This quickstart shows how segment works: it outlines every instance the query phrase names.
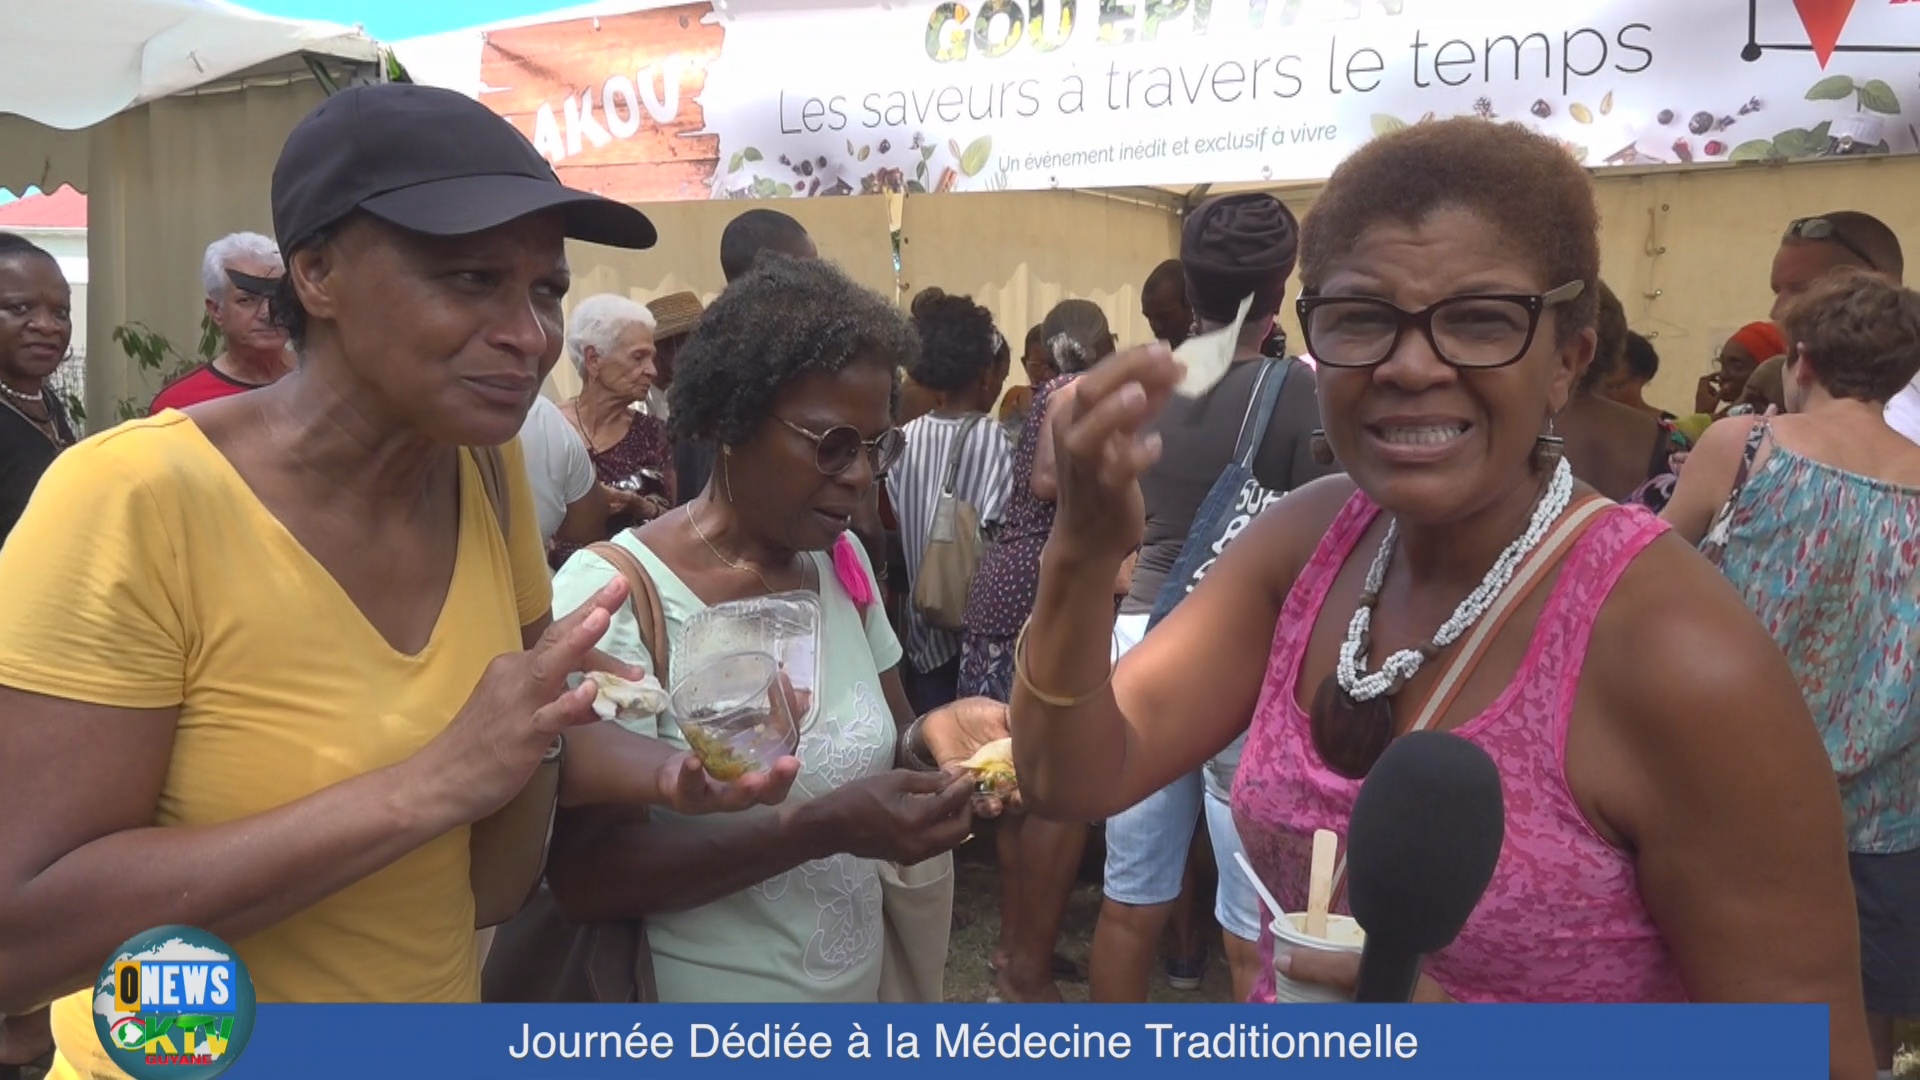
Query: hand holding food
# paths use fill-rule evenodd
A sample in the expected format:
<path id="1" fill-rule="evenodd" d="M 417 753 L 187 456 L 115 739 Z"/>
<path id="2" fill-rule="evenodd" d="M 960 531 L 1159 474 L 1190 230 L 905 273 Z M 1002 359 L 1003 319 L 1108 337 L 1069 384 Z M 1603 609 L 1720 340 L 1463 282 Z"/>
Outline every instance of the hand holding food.
<path id="1" fill-rule="evenodd" d="M 973 776 L 903 770 L 894 770 L 856 780 L 816 801 L 828 815 L 826 827 L 840 849 L 862 858 L 884 859 L 911 865 L 959 846 L 972 832 Z"/>
<path id="2" fill-rule="evenodd" d="M 1183 376 L 1182 368 L 1162 343 L 1132 348 L 1103 361 L 1075 382 L 1069 413 L 1054 425 L 1053 435 L 1058 485 L 1058 513 L 1048 549 L 1117 565 L 1139 546 L 1146 518 L 1138 477 L 1160 457 L 1160 438 L 1145 428 L 1166 404 Z"/>

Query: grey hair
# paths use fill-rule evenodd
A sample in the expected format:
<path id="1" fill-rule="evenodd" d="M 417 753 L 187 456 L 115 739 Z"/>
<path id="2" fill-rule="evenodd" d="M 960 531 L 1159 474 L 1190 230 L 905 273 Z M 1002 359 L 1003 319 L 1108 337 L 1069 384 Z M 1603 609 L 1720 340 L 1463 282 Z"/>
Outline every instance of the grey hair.
<path id="1" fill-rule="evenodd" d="M 587 297 L 576 305 L 571 317 L 566 342 L 569 356 L 577 372 L 584 374 L 585 354 L 589 346 L 602 355 L 611 352 L 621 336 L 633 325 L 642 325 L 651 332 L 657 328 L 657 320 L 648 307 L 621 294 L 602 293 Z"/>
<path id="2" fill-rule="evenodd" d="M 254 232 L 236 232 L 217 239 L 206 248 L 201 269 L 203 285 L 208 299 L 217 301 L 223 298 L 231 283 L 226 272 L 236 259 L 248 257 L 271 263 L 284 273 L 284 260 L 277 244 L 272 238 Z"/>

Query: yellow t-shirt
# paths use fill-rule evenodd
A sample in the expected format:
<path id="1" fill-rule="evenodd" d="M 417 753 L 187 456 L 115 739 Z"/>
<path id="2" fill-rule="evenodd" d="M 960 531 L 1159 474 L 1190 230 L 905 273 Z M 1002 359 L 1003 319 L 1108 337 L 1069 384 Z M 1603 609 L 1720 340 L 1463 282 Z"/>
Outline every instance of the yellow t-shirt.
<path id="1" fill-rule="evenodd" d="M 0 559 L 0 685 L 122 709 L 179 707 L 173 753 L 158 802 L 158 825 L 213 824 L 257 814 L 410 756 L 448 725 L 493 657 L 520 648 L 520 629 L 550 612 L 550 586 L 518 443 L 503 448 L 513 531 L 510 554 L 472 457 L 462 454 L 460 531 L 452 586 L 428 644 L 417 656 L 400 655 L 367 621 L 336 582 L 267 509 L 188 416 L 171 411 L 100 434 L 63 454 L 48 471 Z M 250 970 L 260 1002 L 472 1002 L 479 994 L 466 828 L 453 831 L 266 931 L 234 945 Z M 119 1076 L 98 1046 L 86 992 L 56 1002 L 53 1022 L 63 1057 L 52 1077 Z"/>

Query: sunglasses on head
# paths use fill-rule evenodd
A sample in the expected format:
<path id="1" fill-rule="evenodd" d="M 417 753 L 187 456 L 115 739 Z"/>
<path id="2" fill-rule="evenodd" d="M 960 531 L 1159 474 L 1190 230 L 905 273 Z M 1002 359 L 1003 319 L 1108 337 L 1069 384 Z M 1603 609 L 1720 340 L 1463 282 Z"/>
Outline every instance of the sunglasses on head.
<path id="1" fill-rule="evenodd" d="M 829 476 L 840 476 L 855 464 L 863 450 L 867 454 L 875 477 L 884 475 L 899 458 L 905 447 L 906 440 L 903 430 L 892 426 L 872 439 L 863 439 L 858 430 L 850 425 L 837 425 L 822 433 L 813 431 L 777 416 L 777 420 L 791 430 L 813 442 L 816 450 L 815 463 L 820 472 Z"/>
<path id="2" fill-rule="evenodd" d="M 1794 239 L 1829 242 L 1839 245 L 1861 261 L 1870 270 L 1881 272 L 1875 260 L 1854 242 L 1848 239 L 1832 221 L 1821 216 L 1794 220 L 1787 227 L 1783 239 Z"/>

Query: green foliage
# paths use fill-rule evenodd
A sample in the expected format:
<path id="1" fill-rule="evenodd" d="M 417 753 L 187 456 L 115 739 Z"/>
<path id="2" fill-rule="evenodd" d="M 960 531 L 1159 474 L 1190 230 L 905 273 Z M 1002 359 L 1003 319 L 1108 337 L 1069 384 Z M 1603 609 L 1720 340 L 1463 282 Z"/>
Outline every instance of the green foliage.
<path id="1" fill-rule="evenodd" d="M 142 372 L 157 375 L 157 382 L 163 386 L 186 374 L 196 367 L 210 362 L 220 353 L 223 341 L 219 328 L 210 317 L 203 314 L 200 326 L 200 337 L 195 356 L 184 356 L 166 337 L 145 324 L 137 321 L 115 327 L 111 333 L 114 341 Z M 134 398 L 122 398 L 116 404 L 117 422 L 144 416 L 150 403 Z"/>

